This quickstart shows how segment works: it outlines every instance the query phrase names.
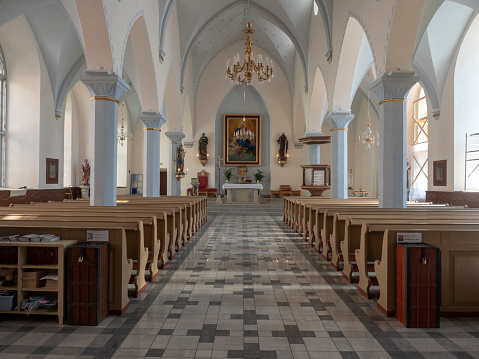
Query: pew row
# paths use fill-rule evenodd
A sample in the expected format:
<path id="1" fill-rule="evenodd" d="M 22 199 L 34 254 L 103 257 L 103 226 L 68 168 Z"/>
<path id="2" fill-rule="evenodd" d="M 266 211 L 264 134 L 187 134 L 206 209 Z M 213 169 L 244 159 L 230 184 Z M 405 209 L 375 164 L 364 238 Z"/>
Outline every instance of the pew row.
<path id="1" fill-rule="evenodd" d="M 398 232 L 422 233 L 423 242 L 439 247 L 441 254 L 441 315 L 477 315 L 479 311 L 479 288 L 477 284 L 479 280 L 479 224 L 453 223 L 431 224 L 376 224 L 364 223 L 361 231 L 366 234 L 374 233 L 374 237 L 382 241 L 380 257 L 375 259 L 374 266 L 380 290 L 380 295 L 377 305 L 379 309 L 389 316 L 393 316 L 395 309 L 395 280 L 394 273 L 396 236 Z"/>
<path id="2" fill-rule="evenodd" d="M 92 230 L 107 231 L 110 245 L 110 270 L 109 293 L 109 313 L 118 315 L 123 314 L 130 304 L 128 296 L 128 285 L 133 267 L 133 261 L 127 258 L 126 247 L 126 235 L 125 226 L 132 229 L 137 228 L 131 224 L 126 224 L 121 227 L 116 227 L 109 223 L 72 222 L 68 221 L 42 220 L 0 220 L 0 235 L 4 236 L 17 234 L 24 235 L 33 233 L 42 234 L 54 234 L 64 239 L 76 240 L 79 242 L 87 242 L 87 231 Z"/>

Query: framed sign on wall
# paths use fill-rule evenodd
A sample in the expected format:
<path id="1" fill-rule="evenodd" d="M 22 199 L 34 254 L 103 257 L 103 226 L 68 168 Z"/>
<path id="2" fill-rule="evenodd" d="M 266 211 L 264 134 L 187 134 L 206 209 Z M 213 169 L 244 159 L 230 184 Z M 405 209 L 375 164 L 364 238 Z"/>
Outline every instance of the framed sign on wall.
<path id="1" fill-rule="evenodd" d="M 46 158 L 46 184 L 58 184 L 59 159 Z"/>
<path id="2" fill-rule="evenodd" d="M 261 166 L 261 114 L 253 115 L 224 115 L 224 137 L 223 141 L 224 147 L 224 166 L 242 165 L 251 166 Z"/>
<path id="3" fill-rule="evenodd" d="M 446 186 L 447 184 L 447 160 L 441 160 L 439 161 L 433 161 L 433 185 L 436 186 Z"/>

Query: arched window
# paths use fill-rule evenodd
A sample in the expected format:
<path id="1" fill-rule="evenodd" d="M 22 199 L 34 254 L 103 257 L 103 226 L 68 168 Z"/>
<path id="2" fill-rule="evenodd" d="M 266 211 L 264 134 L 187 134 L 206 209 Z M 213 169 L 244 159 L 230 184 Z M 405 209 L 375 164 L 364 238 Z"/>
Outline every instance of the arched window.
<path id="1" fill-rule="evenodd" d="M 7 90 L 7 75 L 6 64 L 4 58 L 3 51 L 0 45 L 0 157 L 1 161 L 0 176 L 1 183 L 0 184 L 1 187 L 5 187 L 5 138 L 6 118 L 7 110 L 6 112 L 7 100 L 6 94 Z"/>

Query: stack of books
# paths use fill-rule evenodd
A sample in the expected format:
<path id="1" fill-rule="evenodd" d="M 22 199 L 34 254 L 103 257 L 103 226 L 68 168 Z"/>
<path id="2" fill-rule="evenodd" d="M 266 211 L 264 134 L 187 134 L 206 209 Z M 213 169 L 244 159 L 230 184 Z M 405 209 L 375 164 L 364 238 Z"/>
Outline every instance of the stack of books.
<path id="1" fill-rule="evenodd" d="M 48 274 L 46 270 L 32 270 L 30 271 L 24 271 L 22 275 L 22 287 L 25 288 L 40 288 L 44 286 L 44 281 L 41 280 L 41 278 Z"/>
<path id="2" fill-rule="evenodd" d="M 40 279 L 46 281 L 45 285 L 45 289 L 54 290 L 58 290 L 58 275 L 56 274 L 51 274 L 44 276 Z"/>
<path id="3" fill-rule="evenodd" d="M 52 234 L 45 234 L 41 235 L 35 234 L 30 234 L 19 237 L 19 241 L 24 242 L 52 242 L 56 241 L 60 239 L 60 237 Z"/>

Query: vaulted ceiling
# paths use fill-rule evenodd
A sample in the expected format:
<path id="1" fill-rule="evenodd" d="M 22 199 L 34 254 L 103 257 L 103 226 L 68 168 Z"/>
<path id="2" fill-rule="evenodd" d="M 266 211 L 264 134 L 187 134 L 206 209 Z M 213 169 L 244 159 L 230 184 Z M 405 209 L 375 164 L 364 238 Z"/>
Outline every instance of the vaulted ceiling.
<path id="1" fill-rule="evenodd" d="M 263 58 L 268 54 L 273 57 L 274 61 L 282 67 L 291 81 L 294 74 L 295 58 L 297 52 L 304 68 L 306 63 L 311 14 L 313 7 L 313 0 L 264 0 L 260 1 L 228 0 L 219 1 L 203 0 L 177 0 L 183 72 L 190 55 L 193 59 L 193 67 L 194 79 L 196 80 L 203 67 L 219 52 L 231 43 L 244 40 L 245 22 L 251 21 L 256 32 L 253 36 L 253 49 L 257 54 L 266 52 Z M 232 59 L 234 54 L 230 54 Z"/>

